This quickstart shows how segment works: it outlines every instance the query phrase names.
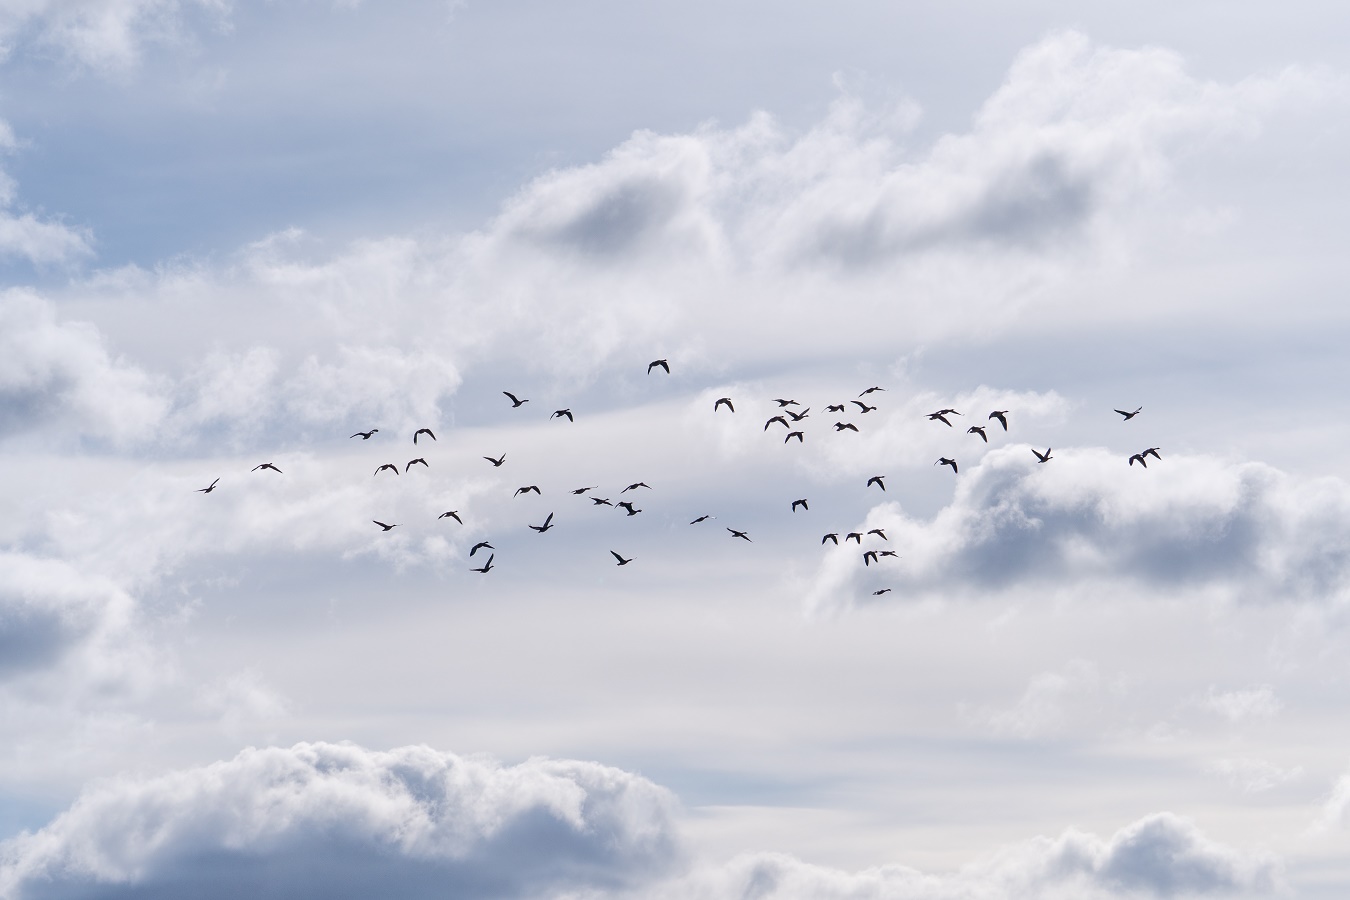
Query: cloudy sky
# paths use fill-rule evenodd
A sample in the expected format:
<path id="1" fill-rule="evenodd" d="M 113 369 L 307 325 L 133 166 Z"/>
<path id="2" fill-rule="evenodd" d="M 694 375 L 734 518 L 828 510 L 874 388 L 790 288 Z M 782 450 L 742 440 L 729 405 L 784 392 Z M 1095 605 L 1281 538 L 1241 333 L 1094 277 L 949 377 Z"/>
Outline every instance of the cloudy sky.
<path id="1" fill-rule="evenodd" d="M 1350 123 L 1350 22 L 1335 3 L 767 3 L 421 0 L 0 0 L 0 785 L 0 896 L 18 898 L 363 897 L 933 900 L 1340 897 L 1350 880 L 1350 436 L 1344 405 Z"/>

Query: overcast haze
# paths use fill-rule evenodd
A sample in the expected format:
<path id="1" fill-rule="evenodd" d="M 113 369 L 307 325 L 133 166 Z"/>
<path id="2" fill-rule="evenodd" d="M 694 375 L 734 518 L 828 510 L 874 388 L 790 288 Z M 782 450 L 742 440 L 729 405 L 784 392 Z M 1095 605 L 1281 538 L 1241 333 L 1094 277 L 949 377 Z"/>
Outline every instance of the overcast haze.
<path id="1" fill-rule="evenodd" d="M 801 3 L 508 3 L 333 0 L 0 0 L 0 886 L 12 898 L 367 897 L 935 900 L 1343 897 L 1350 825 L 1350 471 L 1344 388 L 1350 22 L 1335 4 Z"/>

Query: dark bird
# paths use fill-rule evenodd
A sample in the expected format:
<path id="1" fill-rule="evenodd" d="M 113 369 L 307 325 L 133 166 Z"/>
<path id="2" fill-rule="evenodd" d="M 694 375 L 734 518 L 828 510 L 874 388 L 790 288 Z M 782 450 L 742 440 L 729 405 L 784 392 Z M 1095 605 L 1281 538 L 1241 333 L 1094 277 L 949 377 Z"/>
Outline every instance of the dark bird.
<path id="1" fill-rule="evenodd" d="M 649 375 L 653 369 L 658 366 L 665 370 L 666 374 L 670 374 L 670 368 L 667 359 L 658 359 L 649 363 L 647 371 Z"/>
<path id="2" fill-rule="evenodd" d="M 841 413 L 845 411 L 846 407 L 842 404 L 834 404 L 826 407 L 826 412 L 837 412 Z"/>
<path id="3" fill-rule="evenodd" d="M 809 407 L 808 407 L 800 412 L 796 412 L 792 410 L 787 410 L 785 411 L 789 418 L 794 422 L 798 422 L 808 417 L 809 417 Z"/>
<path id="4" fill-rule="evenodd" d="M 800 405 L 797 401 L 789 399 L 775 399 L 775 401 L 779 406 L 781 408 L 785 408 L 792 405 Z"/>
<path id="5" fill-rule="evenodd" d="M 860 398 L 874 392 L 883 392 L 886 390 L 878 386 L 874 386 L 865 390 L 859 394 Z"/>
<path id="6" fill-rule="evenodd" d="M 882 476 L 873 476 L 867 480 L 866 486 L 876 485 L 884 491 L 886 490 L 883 479 L 888 476 Z"/>
<path id="7" fill-rule="evenodd" d="M 610 551 L 617 561 L 617 566 L 624 566 L 631 562 L 633 558 L 624 559 L 618 552 Z"/>
<path id="8" fill-rule="evenodd" d="M 590 486 L 572 490 L 571 493 L 575 495 L 581 495 L 590 490 L 597 489 L 595 488 L 599 486 Z"/>
<path id="9" fill-rule="evenodd" d="M 474 556 L 478 550 L 483 549 L 496 550 L 488 541 L 483 541 L 475 544 L 471 549 L 469 553 L 470 557 Z"/>
<path id="10" fill-rule="evenodd" d="M 827 540 L 833 542 L 837 546 L 839 543 L 837 533 L 826 533 L 821 540 L 821 544 L 824 545 Z"/>
<path id="11" fill-rule="evenodd" d="M 629 516 L 633 516 L 642 512 L 642 510 L 635 508 L 632 502 L 626 501 L 622 501 L 617 504 L 617 507 L 626 510 L 626 514 Z"/>
<path id="12" fill-rule="evenodd" d="M 523 493 L 533 492 L 538 495 L 542 493 L 537 485 L 531 485 L 529 486 L 522 486 L 516 490 L 513 496 L 518 496 Z"/>
<path id="13" fill-rule="evenodd" d="M 1052 458 L 1050 454 L 1052 448 L 1048 448 L 1043 454 L 1033 448 L 1031 452 L 1037 457 L 1038 463 L 1044 463 Z"/>
<path id="14" fill-rule="evenodd" d="M 967 431 L 968 434 L 976 434 L 981 437 L 984 442 L 988 443 L 988 439 L 985 428 L 981 426 L 970 426 Z"/>
<path id="15" fill-rule="evenodd" d="M 613 503 L 609 500 L 605 498 L 595 497 L 591 497 L 593 504 L 598 505 L 608 505 L 613 506 Z"/>
<path id="16" fill-rule="evenodd" d="M 552 526 L 553 513 L 551 512 L 546 519 L 543 525 L 540 526 L 528 525 L 528 527 L 537 532 L 542 534 L 551 528 Z"/>
<path id="17" fill-rule="evenodd" d="M 730 398 L 728 397 L 724 397 L 716 400 L 714 406 L 714 412 L 720 407 L 724 405 L 731 411 L 734 413 L 734 407 Z"/>
<path id="18" fill-rule="evenodd" d="M 856 433 L 858 430 L 856 426 L 851 423 L 836 422 L 833 427 L 837 432 L 841 432 L 845 430 L 850 430 Z"/>
<path id="19" fill-rule="evenodd" d="M 438 520 L 448 517 L 453 518 L 462 525 L 463 523 L 457 511 L 447 511 L 438 516 Z"/>
<path id="20" fill-rule="evenodd" d="M 700 516 L 693 520 L 689 524 L 691 525 L 698 524 L 711 518 L 716 518 L 713 516 L 704 514 Z"/>
<path id="21" fill-rule="evenodd" d="M 949 414 L 961 416 L 959 415 L 963 415 L 954 409 L 950 408 L 945 408 L 940 410 L 935 414 L 941 415 L 945 415 Z"/>
<path id="22" fill-rule="evenodd" d="M 875 406 L 870 406 L 863 402 L 858 400 L 850 401 L 850 402 L 860 407 L 860 414 L 865 414 L 878 408 Z"/>
<path id="23" fill-rule="evenodd" d="M 850 540 L 854 540 L 856 543 L 861 544 L 862 533 L 851 532 L 846 534 L 845 541 Z"/>
<path id="24" fill-rule="evenodd" d="M 888 538 L 884 532 L 881 528 L 875 528 L 865 532 L 870 535 L 875 535 L 879 536 L 883 540 L 888 540 Z"/>
<path id="25" fill-rule="evenodd" d="M 423 434 L 427 435 L 434 441 L 436 438 L 433 432 L 428 428 L 419 428 L 414 434 L 413 439 L 415 444 L 417 444 L 419 436 Z"/>
<path id="26" fill-rule="evenodd" d="M 1113 410 L 1123 417 L 1123 421 L 1128 421 L 1139 414 L 1142 410 L 1142 406 L 1132 412 L 1128 412 L 1123 410 L 1117 409 Z"/>
<path id="27" fill-rule="evenodd" d="M 409 461 L 406 465 L 404 470 L 405 474 L 413 464 L 420 464 L 429 469 L 429 465 L 424 458 L 416 458 Z"/>
<path id="28" fill-rule="evenodd" d="M 726 529 L 733 537 L 742 539 L 748 542 L 752 542 L 746 532 L 728 528 Z"/>
<path id="29" fill-rule="evenodd" d="M 1141 453 L 1137 453 L 1130 456 L 1128 460 L 1130 466 L 1132 467 L 1137 460 L 1143 468 L 1147 468 L 1147 463 L 1144 457 Z"/>
<path id="30" fill-rule="evenodd" d="M 877 562 L 877 552 L 873 550 L 863 552 L 863 557 L 865 566 L 870 566 L 871 562 Z"/>
<path id="31" fill-rule="evenodd" d="M 951 427 L 951 423 L 945 416 L 945 412 L 935 412 L 927 416 L 929 420 L 941 421 Z"/>
<path id="32" fill-rule="evenodd" d="M 805 510 L 809 511 L 807 499 L 800 499 L 792 502 L 791 506 L 791 510 L 794 514 L 798 506 L 801 506 Z"/>
<path id="33" fill-rule="evenodd" d="M 506 391 L 501 392 L 510 399 L 513 405 L 513 408 L 517 408 L 530 400 L 526 399 L 520 399 L 510 392 Z"/>
<path id="34" fill-rule="evenodd" d="M 471 571 L 485 574 L 489 572 L 493 567 L 492 563 L 495 558 L 495 554 L 490 554 L 489 558 L 483 567 L 479 567 L 471 568 Z"/>
<path id="35" fill-rule="evenodd" d="M 1005 433 L 1008 429 L 1008 426 L 1006 416 L 1008 412 L 1006 409 L 1002 411 L 994 411 L 989 414 L 988 419 L 997 419 L 1002 426 Z"/>
<path id="36" fill-rule="evenodd" d="M 889 592 L 891 592 L 892 588 L 882 588 L 872 592 L 872 595 L 879 596 Z"/>
<path id="37" fill-rule="evenodd" d="M 933 465 L 946 465 L 951 467 L 954 473 L 959 473 L 957 462 L 953 459 L 942 457 Z"/>
<path id="38" fill-rule="evenodd" d="M 220 478 L 216 478 L 207 488 L 198 489 L 194 492 L 200 492 L 208 494 L 214 490 Z"/>
<path id="39" fill-rule="evenodd" d="M 560 409 L 553 412 L 550 418 L 555 418 L 566 417 L 570 422 L 574 422 L 574 418 L 570 409 Z"/>
<path id="40" fill-rule="evenodd" d="M 1158 452 L 1160 448 L 1152 447 L 1142 451 L 1141 456 L 1147 456 L 1152 455 L 1155 459 L 1162 460 Z"/>
<path id="41" fill-rule="evenodd" d="M 790 428 L 790 427 L 787 421 L 783 416 L 780 415 L 769 418 L 766 422 L 763 430 L 766 431 L 770 425 L 776 422 L 781 424 L 786 428 Z"/>
<path id="42" fill-rule="evenodd" d="M 386 470 L 393 471 L 396 475 L 401 473 L 400 472 L 395 464 L 383 464 L 377 468 L 373 474 L 378 475 L 379 471 Z"/>
<path id="43" fill-rule="evenodd" d="M 630 490 L 634 490 L 638 488 L 643 488 L 652 489 L 644 482 L 639 482 L 628 485 L 620 493 L 626 492 Z"/>
<path id="44" fill-rule="evenodd" d="M 275 471 L 282 474 L 282 471 L 272 463 L 268 462 L 254 467 L 251 471 L 256 471 L 262 469 Z"/>
<path id="45" fill-rule="evenodd" d="M 786 434 L 784 442 L 785 444 L 793 438 L 795 437 L 800 443 L 804 443 L 804 433 L 800 431 L 793 431 Z"/>
<path id="46" fill-rule="evenodd" d="M 888 550 L 882 550 L 878 552 L 878 556 L 885 557 L 898 557 L 898 553 L 896 551 Z"/>
<path id="47" fill-rule="evenodd" d="M 500 467 L 504 462 L 505 458 L 505 454 L 502 454 L 500 458 L 495 459 L 491 457 L 482 457 L 486 460 L 490 462 L 496 467 Z"/>
<path id="48" fill-rule="evenodd" d="M 387 532 L 398 526 L 397 524 L 388 524 L 381 522 L 377 520 L 372 520 L 374 524 L 376 524 L 381 527 L 384 532 Z"/>
<path id="49" fill-rule="evenodd" d="M 371 436 L 380 430 L 377 428 L 364 432 L 358 432 L 350 436 L 350 438 L 360 437 L 364 440 L 368 440 Z"/>

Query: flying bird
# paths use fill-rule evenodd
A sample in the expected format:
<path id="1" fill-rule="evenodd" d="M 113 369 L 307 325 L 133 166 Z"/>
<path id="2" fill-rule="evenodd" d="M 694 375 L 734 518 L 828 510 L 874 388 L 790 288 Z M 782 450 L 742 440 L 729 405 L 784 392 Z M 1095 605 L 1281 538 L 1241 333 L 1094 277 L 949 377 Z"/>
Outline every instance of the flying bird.
<path id="1" fill-rule="evenodd" d="M 865 566 L 870 566 L 871 562 L 877 562 L 877 552 L 874 550 L 864 551 L 863 556 Z"/>
<path id="2" fill-rule="evenodd" d="M 976 434 L 981 437 L 984 442 L 988 444 L 988 439 L 985 427 L 981 426 L 970 426 L 967 431 L 968 434 Z"/>
<path id="3" fill-rule="evenodd" d="M 513 496 L 518 496 L 523 493 L 533 492 L 540 496 L 541 492 L 537 485 L 530 485 L 528 486 L 522 486 L 516 490 Z"/>
<path id="4" fill-rule="evenodd" d="M 283 472 L 271 462 L 267 462 L 254 467 L 251 471 L 256 471 L 261 469 L 274 471 L 279 473 Z"/>
<path id="5" fill-rule="evenodd" d="M 839 543 L 837 533 L 826 533 L 821 540 L 821 544 L 824 545 L 827 540 L 831 541 L 837 546 Z"/>
<path id="6" fill-rule="evenodd" d="M 858 395 L 860 398 L 874 392 L 883 392 L 886 390 L 878 386 L 874 386 L 865 390 Z"/>
<path id="7" fill-rule="evenodd" d="M 554 526 L 552 526 L 553 513 L 551 512 L 546 519 L 543 525 L 540 526 L 528 525 L 528 527 L 537 532 L 542 534 Z"/>
<path id="8" fill-rule="evenodd" d="M 781 424 L 786 428 L 790 428 L 790 427 L 787 421 L 783 416 L 780 415 L 769 418 L 766 422 L 763 430 L 767 431 L 770 425 L 776 422 Z"/>
<path id="9" fill-rule="evenodd" d="M 620 493 L 626 492 L 630 490 L 634 490 L 638 488 L 643 488 L 652 489 L 644 482 L 639 482 L 628 485 Z"/>
<path id="10" fill-rule="evenodd" d="M 415 444 L 417 444 L 419 435 L 425 434 L 429 436 L 433 441 L 437 440 L 434 434 L 429 428 L 419 428 L 414 434 L 413 439 Z"/>
<path id="11" fill-rule="evenodd" d="M 387 532 L 398 526 L 398 524 L 388 524 L 381 522 L 377 520 L 372 520 L 374 524 L 380 526 L 384 532 Z"/>
<path id="12" fill-rule="evenodd" d="M 1155 459 L 1162 460 L 1158 452 L 1160 448 L 1152 447 L 1142 451 L 1141 456 L 1147 456 L 1152 455 Z"/>
<path id="13" fill-rule="evenodd" d="M 571 493 L 575 495 L 581 495 L 590 490 L 596 489 L 599 486 L 590 486 L 572 490 Z"/>
<path id="14" fill-rule="evenodd" d="M 809 406 L 800 412 L 796 412 L 790 409 L 785 411 L 789 418 L 794 422 L 798 422 L 808 417 L 809 417 Z"/>
<path id="15" fill-rule="evenodd" d="M 629 516 L 633 516 L 642 512 L 642 510 L 635 508 L 632 502 L 626 501 L 622 501 L 617 504 L 617 507 L 626 510 L 626 514 Z"/>
<path id="16" fill-rule="evenodd" d="M 376 428 L 365 432 L 358 432 L 350 436 L 350 438 L 360 437 L 364 440 L 368 440 L 371 436 L 380 430 Z"/>
<path id="17" fill-rule="evenodd" d="M 876 552 L 878 552 L 878 556 L 885 557 L 898 557 L 897 551 L 887 550 L 881 550 Z"/>
<path id="18" fill-rule="evenodd" d="M 889 592 L 891 592 L 892 588 L 883 588 L 873 591 L 872 594 L 874 596 L 879 596 Z"/>
<path id="19" fill-rule="evenodd" d="M 526 399 L 520 399 L 510 392 L 506 391 L 501 392 L 510 399 L 513 405 L 513 408 L 517 408 L 530 400 Z"/>
<path id="20" fill-rule="evenodd" d="M 882 528 L 875 528 L 866 532 L 867 534 L 872 535 L 878 535 L 883 540 L 889 540 Z"/>
<path id="21" fill-rule="evenodd" d="M 879 476 L 873 476 L 867 480 L 866 486 L 876 485 L 884 491 L 886 490 L 883 479 L 888 476 L 877 475 Z"/>
<path id="22" fill-rule="evenodd" d="M 856 433 L 858 430 L 856 426 L 851 423 L 836 422 L 833 427 L 837 432 L 841 432 L 845 430 L 850 430 Z"/>
<path id="23" fill-rule="evenodd" d="M 1043 454 L 1033 448 L 1031 452 L 1037 457 L 1038 463 L 1044 463 L 1051 459 L 1051 448 L 1047 447 L 1047 449 Z"/>
<path id="24" fill-rule="evenodd" d="M 748 542 L 752 542 L 746 532 L 737 530 L 730 528 L 725 529 L 734 537 L 742 539 Z"/>
<path id="25" fill-rule="evenodd" d="M 940 421 L 952 428 L 952 424 L 945 416 L 946 410 L 929 414 L 927 418 L 934 421 Z"/>
<path id="26" fill-rule="evenodd" d="M 438 520 L 448 517 L 453 518 L 462 525 L 463 523 L 457 511 L 447 511 L 438 516 Z"/>
<path id="27" fill-rule="evenodd" d="M 954 473 L 958 473 L 959 471 L 957 463 L 954 459 L 944 457 L 940 457 L 938 461 L 933 464 L 936 465 L 946 465 L 951 467 Z"/>
<path id="28" fill-rule="evenodd" d="M 491 553 L 486 563 L 481 567 L 471 568 L 471 571 L 486 574 L 493 568 L 493 561 L 496 555 Z"/>
<path id="29" fill-rule="evenodd" d="M 841 413 L 845 411 L 846 407 L 842 404 L 834 404 L 826 407 L 826 412 L 836 412 Z"/>
<path id="30" fill-rule="evenodd" d="M 804 443 L 804 434 L 800 431 L 791 431 L 785 437 L 784 442 L 785 444 L 793 438 L 795 437 L 800 443 Z"/>
<path id="31" fill-rule="evenodd" d="M 500 458 L 495 459 L 491 457 L 482 457 L 486 460 L 490 462 L 496 467 L 500 467 L 504 462 L 506 454 L 502 454 Z"/>
<path id="32" fill-rule="evenodd" d="M 387 470 L 393 471 L 396 475 L 401 473 L 400 472 L 395 464 L 383 464 L 377 468 L 373 474 L 377 476 L 380 471 Z"/>
<path id="33" fill-rule="evenodd" d="M 800 499 L 792 502 L 791 507 L 791 512 L 795 513 L 798 506 L 801 506 L 805 510 L 809 511 L 807 499 Z"/>
<path id="34" fill-rule="evenodd" d="M 879 407 L 869 405 L 859 400 L 854 400 L 850 402 L 860 407 L 860 414 L 865 414 L 878 408 Z"/>
<path id="35" fill-rule="evenodd" d="M 1002 411 L 994 411 L 989 414 L 988 419 L 997 419 L 1002 426 L 1005 433 L 1008 429 L 1008 426 L 1006 416 L 1008 412 L 1006 409 Z"/>
<path id="36" fill-rule="evenodd" d="M 214 490 L 220 478 L 216 478 L 207 488 L 198 489 L 194 492 L 200 492 L 208 494 Z"/>
<path id="37" fill-rule="evenodd" d="M 1123 417 L 1123 421 L 1128 421 L 1139 414 L 1142 410 L 1142 405 L 1132 412 L 1128 412 L 1123 410 L 1117 409 L 1113 410 Z"/>
<path id="38" fill-rule="evenodd" d="M 570 422 L 574 422 L 574 418 L 570 408 L 555 410 L 549 418 L 555 418 L 566 417 Z"/>
<path id="39" fill-rule="evenodd" d="M 698 524 L 711 518 L 716 518 L 713 516 L 705 514 L 700 516 L 693 520 L 689 524 L 691 525 Z"/>
<path id="40" fill-rule="evenodd" d="M 861 543 L 862 534 L 855 532 L 851 532 L 846 534 L 845 541 L 853 540 L 860 545 Z"/>
<path id="41" fill-rule="evenodd" d="M 471 549 L 469 555 L 471 557 L 475 555 L 478 550 L 483 549 L 496 550 L 488 541 L 483 541 L 475 544 Z"/>
<path id="42" fill-rule="evenodd" d="M 670 374 L 670 368 L 667 359 L 658 359 L 649 363 L 647 371 L 649 375 L 653 369 L 658 366 L 665 370 L 666 374 Z"/>
<path id="43" fill-rule="evenodd" d="M 613 506 L 613 503 L 609 500 L 605 498 L 595 497 L 591 497 L 593 504 L 598 505 L 608 505 Z"/>
<path id="44" fill-rule="evenodd" d="M 779 406 L 781 408 L 785 408 L 792 405 L 800 405 L 797 400 L 785 399 L 775 399 L 775 401 Z"/>
<path id="45" fill-rule="evenodd" d="M 404 470 L 405 474 L 413 464 L 420 464 L 429 469 L 429 465 L 424 458 L 416 458 L 409 461 L 406 465 Z"/>
<path id="46" fill-rule="evenodd" d="M 624 566 L 631 562 L 633 558 L 624 559 L 619 553 L 611 550 L 611 555 L 613 555 L 617 561 L 617 566 Z"/>
<path id="47" fill-rule="evenodd" d="M 730 398 L 728 397 L 723 397 L 716 400 L 714 406 L 714 411 L 716 412 L 718 408 L 724 405 L 732 412 L 734 413 L 734 407 Z"/>
<path id="48" fill-rule="evenodd" d="M 1147 461 L 1141 453 L 1132 454 L 1128 459 L 1129 465 L 1132 467 L 1135 462 L 1139 462 L 1142 467 L 1147 468 Z"/>

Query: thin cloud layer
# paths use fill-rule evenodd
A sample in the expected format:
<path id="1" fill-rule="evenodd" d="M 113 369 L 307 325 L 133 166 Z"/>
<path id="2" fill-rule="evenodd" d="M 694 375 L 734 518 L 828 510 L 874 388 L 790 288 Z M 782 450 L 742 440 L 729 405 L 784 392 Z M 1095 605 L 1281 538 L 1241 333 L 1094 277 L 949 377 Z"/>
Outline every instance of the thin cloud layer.
<path id="1" fill-rule="evenodd" d="M 17 898 L 120 896 L 131 897 L 233 897 L 258 892 L 296 897 L 536 897 L 571 891 L 622 888 L 663 874 L 678 858 L 671 795 L 645 779 L 594 763 L 535 759 L 511 767 L 414 746 L 380 753 L 352 745 L 315 744 L 244 751 L 232 760 L 149 779 L 115 781 L 88 791 L 67 811 L 39 832 L 22 835 L 3 844 L 0 893 Z"/>
<path id="2" fill-rule="evenodd" d="M 230 10 L 230 0 L 51 0 L 22 0 L 4 4 L 0 9 L 0 52 L 8 56 L 21 44 L 32 42 L 36 47 L 55 51 L 70 62 L 81 67 L 104 72 L 125 71 L 139 64 L 147 44 L 173 42 L 182 39 L 185 11 L 193 9 L 202 9 L 220 16 Z"/>

